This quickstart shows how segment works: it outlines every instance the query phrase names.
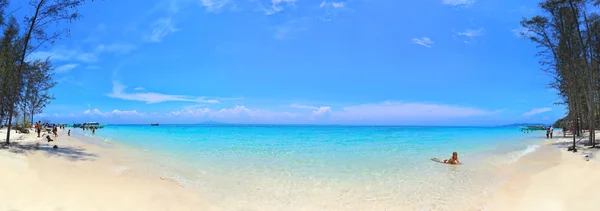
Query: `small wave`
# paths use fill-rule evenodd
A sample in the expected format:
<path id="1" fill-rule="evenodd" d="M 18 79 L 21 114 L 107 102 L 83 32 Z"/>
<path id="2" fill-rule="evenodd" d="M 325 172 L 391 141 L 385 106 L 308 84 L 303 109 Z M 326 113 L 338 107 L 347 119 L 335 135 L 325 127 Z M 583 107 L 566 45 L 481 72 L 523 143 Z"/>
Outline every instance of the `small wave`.
<path id="1" fill-rule="evenodd" d="M 523 156 L 530 153 L 534 152 L 534 151 L 541 146 L 537 145 L 528 145 L 526 149 L 514 152 L 509 155 L 510 157 L 508 163 L 513 163 L 517 161 Z"/>
<path id="2" fill-rule="evenodd" d="M 161 180 L 168 181 L 172 182 L 181 187 L 188 187 L 194 185 L 194 182 L 191 181 L 181 177 L 177 176 L 164 176 L 160 177 Z"/>

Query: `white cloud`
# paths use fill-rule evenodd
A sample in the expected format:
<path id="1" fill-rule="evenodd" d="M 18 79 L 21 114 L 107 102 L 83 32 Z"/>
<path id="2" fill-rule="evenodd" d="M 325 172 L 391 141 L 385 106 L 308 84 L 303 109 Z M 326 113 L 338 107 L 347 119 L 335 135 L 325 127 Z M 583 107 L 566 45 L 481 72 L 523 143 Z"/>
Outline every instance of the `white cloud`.
<path id="1" fill-rule="evenodd" d="M 226 108 L 216 110 L 212 110 L 208 108 L 185 108 L 180 111 L 174 111 L 167 114 L 171 116 L 184 117 L 193 117 L 197 118 L 200 117 L 212 119 L 225 120 L 229 121 L 252 120 L 262 121 L 263 120 L 281 120 L 285 119 L 296 118 L 300 116 L 294 113 L 286 112 L 279 112 L 265 111 L 257 109 L 250 109 L 244 106 L 235 106 L 235 107 L 226 109 Z"/>
<path id="2" fill-rule="evenodd" d="M 215 12 L 218 11 L 229 3 L 230 3 L 230 0 L 200 0 L 201 4 L 205 7 L 207 11 L 211 12 Z"/>
<path id="3" fill-rule="evenodd" d="M 488 117 L 499 113 L 502 110 L 491 111 L 475 108 L 451 105 L 423 103 L 404 103 L 387 101 L 389 102 L 357 105 L 342 107 L 340 111 L 327 106 L 318 107 L 316 106 L 293 104 L 289 106 L 293 108 L 312 110 L 310 113 L 276 112 L 248 108 L 244 106 L 237 106 L 233 108 L 215 110 L 200 107 L 188 108 L 178 111 L 171 112 L 167 115 L 184 118 L 189 117 L 201 118 L 217 120 L 238 121 L 246 121 L 277 120 L 291 123 L 306 122 L 313 122 L 316 120 L 322 123 L 326 123 L 330 122 L 354 124 L 363 122 L 402 122 L 407 124 L 411 122 L 424 121 L 428 122 L 445 121 L 459 118 L 482 117 Z"/>
<path id="4" fill-rule="evenodd" d="M 471 37 L 475 37 L 484 35 L 484 31 L 483 28 L 479 28 L 481 29 L 467 29 L 463 32 L 458 32 L 458 35 L 462 36 Z"/>
<path id="5" fill-rule="evenodd" d="M 345 7 L 345 3 L 343 2 L 336 2 L 332 3 L 332 6 L 335 8 L 341 8 Z"/>
<path id="6" fill-rule="evenodd" d="M 331 107 L 319 107 L 317 110 L 313 111 L 313 114 L 316 116 L 320 116 L 325 114 L 333 112 L 331 111 Z"/>
<path id="7" fill-rule="evenodd" d="M 293 104 L 289 107 L 300 109 L 308 109 L 313 110 L 312 114 L 316 116 L 318 116 L 331 112 L 331 107 L 327 106 L 319 107 L 306 105 L 294 104 Z"/>
<path id="8" fill-rule="evenodd" d="M 467 120 L 473 118 L 483 118 L 488 119 L 501 112 L 501 110 L 494 111 L 462 106 L 428 103 L 409 103 L 386 101 L 387 102 L 353 105 L 347 106 L 336 109 L 326 106 L 319 107 L 307 105 L 291 104 L 293 108 L 310 110 L 310 112 L 297 113 L 286 111 L 274 111 L 251 108 L 241 105 L 228 108 L 209 108 L 202 105 L 187 106 L 180 110 L 161 114 L 155 113 L 151 115 L 133 110 L 115 110 L 104 112 L 97 109 L 84 110 L 83 115 L 105 117 L 125 117 L 136 118 L 152 116 L 185 122 L 192 121 L 212 120 L 233 123 L 312 123 L 373 124 L 434 124 L 442 122 Z M 532 115 L 546 112 L 547 108 L 533 110 L 527 115 Z M 48 114 L 39 116 L 53 116 Z"/>
<path id="9" fill-rule="evenodd" d="M 482 28 L 478 29 L 466 29 L 465 31 L 461 32 L 455 32 L 455 34 L 459 36 L 464 37 L 464 39 L 460 39 L 465 43 L 468 44 L 472 44 L 476 42 L 476 37 L 483 36 L 484 34 L 484 29 Z"/>
<path id="10" fill-rule="evenodd" d="M 294 7 L 295 5 L 295 1 L 297 0 L 271 0 L 270 3 L 265 6 L 261 3 L 260 2 L 260 7 L 263 11 L 265 15 L 272 15 L 278 13 L 282 11 L 287 7 Z"/>
<path id="11" fill-rule="evenodd" d="M 145 89 L 142 87 L 137 87 L 133 89 L 136 91 L 140 91 Z"/>
<path id="12" fill-rule="evenodd" d="M 137 48 L 135 45 L 129 44 L 117 44 L 101 45 L 103 44 L 96 46 L 96 51 L 101 52 L 114 53 L 118 53 L 125 54 L 130 52 L 136 49 Z"/>
<path id="13" fill-rule="evenodd" d="M 73 69 L 77 67 L 79 65 L 77 64 L 64 64 L 66 65 L 62 65 L 56 68 L 55 67 L 55 72 L 58 73 L 64 73 L 68 72 Z"/>
<path id="14" fill-rule="evenodd" d="M 77 54 L 76 59 L 83 62 L 90 63 L 97 62 L 98 60 L 98 59 L 97 55 L 90 53 L 82 53 L 78 55 Z"/>
<path id="15" fill-rule="evenodd" d="M 324 10 L 324 14 L 318 18 L 324 21 L 331 21 L 333 17 L 337 16 L 338 13 L 343 11 L 346 10 L 346 6 L 347 6 L 345 2 L 327 1 L 323 0 L 319 6 L 319 7 Z"/>
<path id="16" fill-rule="evenodd" d="M 206 97 L 197 97 L 181 95 L 172 95 L 150 92 L 146 92 L 126 93 L 124 89 L 128 88 L 117 81 L 113 81 L 113 88 L 112 93 L 107 94 L 108 97 L 125 100 L 140 101 L 149 104 L 171 101 L 193 102 L 202 103 L 210 103 L 212 104 L 221 102 L 217 99 L 209 99 Z"/>
<path id="17" fill-rule="evenodd" d="M 341 119 L 356 120 L 362 119 L 377 120 L 388 120 L 392 119 L 403 120 L 441 120 L 451 118 L 459 118 L 481 116 L 491 115 L 500 112 L 498 111 L 490 111 L 474 108 L 451 105 L 423 103 L 404 103 L 400 102 L 386 101 L 386 102 L 375 104 L 367 104 L 343 107 L 341 112 L 334 112 L 331 114 Z"/>
<path id="18" fill-rule="evenodd" d="M 101 112 L 97 109 L 89 110 L 89 109 L 85 111 L 82 113 L 87 114 L 102 114 L 102 112 Z"/>
<path id="19" fill-rule="evenodd" d="M 447 5 L 454 6 L 459 6 L 468 7 L 473 5 L 476 1 L 477 0 L 442 0 L 442 3 Z"/>
<path id="20" fill-rule="evenodd" d="M 108 45 L 98 45 L 95 49 L 90 52 L 85 52 L 80 50 L 70 49 L 66 49 L 65 47 L 61 47 L 54 49 L 50 51 L 36 51 L 30 54 L 27 59 L 30 61 L 38 59 L 42 60 L 49 59 L 54 62 L 71 62 L 92 63 L 99 62 L 99 53 L 128 53 L 136 49 L 136 46 L 129 44 L 112 44 Z M 87 67 L 95 67 L 97 66 L 90 65 Z"/>
<path id="21" fill-rule="evenodd" d="M 93 65 L 89 65 L 85 68 L 88 69 L 100 69 L 100 67 L 98 66 Z"/>
<path id="22" fill-rule="evenodd" d="M 102 112 L 98 109 L 96 108 L 92 110 L 88 110 L 90 109 L 84 111 L 83 114 L 88 115 L 93 115 L 106 117 L 115 116 L 135 116 L 140 117 L 148 115 L 145 113 L 140 113 L 135 110 L 127 111 L 123 111 L 116 109 L 110 112 Z"/>
<path id="23" fill-rule="evenodd" d="M 412 39 L 412 43 L 424 46 L 430 48 L 434 43 L 430 38 L 426 37 L 421 37 L 423 38 L 416 38 Z"/>
<path id="24" fill-rule="evenodd" d="M 548 112 L 552 110 L 552 108 L 546 107 L 544 108 L 535 108 L 529 111 L 524 113 L 523 116 L 525 117 L 529 117 L 539 114 Z"/>
<path id="25" fill-rule="evenodd" d="M 35 117 L 38 118 L 54 117 L 59 117 L 68 116 L 66 115 L 56 113 L 50 114 L 46 113 L 42 113 L 40 114 L 36 114 Z"/>
<path id="26" fill-rule="evenodd" d="M 320 5 L 321 8 L 327 7 L 329 6 L 335 8 L 342 8 L 346 6 L 345 3 L 346 2 L 332 2 L 322 1 Z"/>
<path id="27" fill-rule="evenodd" d="M 156 21 L 152 24 L 152 31 L 150 35 L 148 37 L 148 41 L 153 42 L 161 42 L 164 38 L 166 36 L 171 33 L 173 33 L 179 31 L 179 29 L 175 28 L 174 24 L 171 17 L 166 17 L 168 18 L 161 18 Z"/>
<path id="28" fill-rule="evenodd" d="M 32 53 L 28 56 L 28 60 L 35 60 L 37 59 L 44 60 L 48 58 L 52 61 L 77 61 L 87 63 L 92 63 L 98 61 L 97 55 L 90 53 L 86 53 L 75 50 L 69 50 L 62 48 L 58 48 L 52 51 L 36 51 Z"/>

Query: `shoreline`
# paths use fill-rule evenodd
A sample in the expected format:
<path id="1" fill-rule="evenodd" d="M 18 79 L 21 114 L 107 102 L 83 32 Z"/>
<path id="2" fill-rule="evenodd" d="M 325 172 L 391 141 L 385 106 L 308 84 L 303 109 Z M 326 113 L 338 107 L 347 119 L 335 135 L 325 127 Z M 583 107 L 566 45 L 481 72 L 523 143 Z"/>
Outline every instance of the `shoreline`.
<path id="1" fill-rule="evenodd" d="M 172 179 L 161 177 L 151 168 L 130 161 L 134 156 L 126 156 L 119 154 L 120 150 L 115 151 L 92 144 L 73 136 L 66 136 L 66 131 L 61 130 L 59 139 L 57 143 L 59 149 L 52 149 L 53 144 L 46 142 L 44 137 L 39 149 L 35 148 L 37 140 L 42 140 L 32 133 L 15 135 L 10 147 L 0 149 L 0 169 L 9 169 L 0 174 L 0 198 L 7 203 L 0 204 L 0 210 L 136 210 L 215 210 L 215 206 L 210 204 L 200 193 L 189 188 L 185 188 Z M 2 130 L 1 135 L 6 135 L 6 130 Z"/>
<path id="2" fill-rule="evenodd" d="M 543 194 L 548 191 L 545 186 L 552 187 L 553 181 L 546 178 L 554 176 L 553 168 L 569 169 L 578 162 L 587 162 L 582 160 L 573 160 L 573 153 L 552 145 L 567 139 L 561 138 L 550 139 L 522 139 L 529 144 L 526 148 L 496 157 L 490 157 L 480 165 L 487 163 L 507 162 L 486 167 L 464 166 L 458 169 L 431 164 L 434 168 L 443 170 L 450 177 L 452 185 L 445 179 L 432 181 L 449 189 L 440 191 L 446 194 L 451 190 L 463 190 L 462 197 L 467 196 L 471 199 L 450 204 L 446 202 L 441 203 L 409 204 L 405 203 L 440 197 L 426 187 L 412 194 L 406 193 L 403 187 L 385 188 L 384 184 L 407 184 L 372 180 L 350 186 L 343 181 L 319 179 L 324 184 L 315 184 L 313 179 L 269 175 L 267 180 L 257 180 L 255 172 L 250 172 L 246 175 L 223 175 L 219 179 L 217 171 L 209 175 L 190 175 L 185 166 L 163 160 L 159 155 L 141 148 L 135 149 L 117 142 L 108 142 L 100 137 L 96 137 L 73 131 L 71 137 L 66 137 L 66 130 L 60 130 L 59 149 L 55 150 L 43 140 L 41 149 L 33 149 L 37 139 L 33 133 L 27 135 L 19 134 L 12 136 L 21 146 L 0 150 L 0 168 L 11 170 L 0 176 L 0 198 L 6 199 L 11 203 L 0 205 L 0 209 L 35 210 L 94 210 L 102 208 L 113 210 L 229 210 L 243 209 L 278 210 L 284 209 L 301 210 L 311 209 L 344 210 L 380 209 L 389 210 L 411 210 L 427 208 L 434 210 L 444 210 L 457 207 L 467 210 L 481 210 L 482 201 L 486 210 L 532 210 L 542 206 Z M 186 175 L 202 185 L 185 185 Z M 595 205 L 590 207 L 575 207 L 579 210 L 595 210 L 586 208 L 600 207 Z M 209 172 L 213 169 L 205 167 L 199 170 Z M 1 130 L 0 136 L 5 135 L 6 130 Z M 1 181 L 19 181 L 12 184 Z M 87 203 L 88 197 L 93 198 L 92 202 Z M 573 210 L 569 209 L 544 209 L 549 210 Z M 489 181 L 489 187 L 482 186 Z M 232 176 L 239 178 L 231 181 Z M 598 162 L 592 159 L 588 163 Z M 33 194 L 31 190 L 40 190 Z M 400 180 L 404 177 L 394 177 Z M 568 171 L 581 171 L 577 169 Z"/>
<path id="3" fill-rule="evenodd" d="M 594 211 L 600 209 L 600 204 L 596 196 L 600 194 L 600 189 L 596 184 L 600 183 L 600 160 L 595 159 L 599 155 L 599 150 L 578 145 L 578 152 L 574 153 L 566 150 L 572 141 L 572 136 L 565 138 L 555 136 L 555 139 L 547 139 L 543 141 L 541 146 L 533 152 L 523 156 L 511 165 L 506 166 L 501 174 L 507 179 L 500 185 L 488 204 L 487 210 L 549 210 L 564 211 L 571 210 Z M 583 154 L 590 154 L 592 158 L 586 161 Z M 584 140 L 588 137 L 584 136 Z"/>

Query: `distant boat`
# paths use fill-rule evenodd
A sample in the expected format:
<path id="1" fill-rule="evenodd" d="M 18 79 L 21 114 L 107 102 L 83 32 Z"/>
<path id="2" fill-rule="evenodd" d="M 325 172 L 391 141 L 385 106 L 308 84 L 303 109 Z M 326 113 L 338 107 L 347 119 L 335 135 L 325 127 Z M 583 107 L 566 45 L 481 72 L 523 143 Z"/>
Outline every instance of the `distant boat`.
<path id="1" fill-rule="evenodd" d="M 159 126 L 159 123 L 151 123 L 151 126 Z"/>
<path id="2" fill-rule="evenodd" d="M 85 128 L 93 128 L 91 127 L 98 129 L 105 127 L 103 126 L 105 125 L 101 125 L 97 122 L 87 122 L 85 123 L 80 127 Z"/>
<path id="3" fill-rule="evenodd" d="M 529 131 L 542 130 L 546 130 L 547 128 L 546 126 L 542 125 L 531 125 L 529 126 L 524 126 L 520 127 L 521 129 L 521 131 Z"/>

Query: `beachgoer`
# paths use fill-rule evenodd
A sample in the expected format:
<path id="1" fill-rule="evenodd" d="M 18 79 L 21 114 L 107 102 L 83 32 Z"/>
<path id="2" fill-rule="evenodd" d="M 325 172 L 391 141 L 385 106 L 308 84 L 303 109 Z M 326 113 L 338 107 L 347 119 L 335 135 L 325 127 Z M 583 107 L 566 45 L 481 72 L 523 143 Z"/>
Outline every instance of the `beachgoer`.
<path id="1" fill-rule="evenodd" d="M 458 157 L 457 152 L 453 152 L 452 155 L 453 156 L 449 159 L 448 160 L 444 160 L 444 163 L 454 164 L 458 164 L 460 163 Z"/>
<path id="2" fill-rule="evenodd" d="M 68 136 L 70 136 L 70 128 L 68 131 Z"/>
<path id="3" fill-rule="evenodd" d="M 546 130 L 546 132 L 547 140 L 550 136 L 550 127 L 547 127 Z"/>
<path id="4" fill-rule="evenodd" d="M 566 137 L 567 130 L 566 127 L 563 127 L 562 129 L 563 133 L 563 137 Z"/>
<path id="5" fill-rule="evenodd" d="M 95 127 L 91 127 L 92 130 L 92 134 L 95 134 Z"/>
<path id="6" fill-rule="evenodd" d="M 54 124 L 53 131 L 55 137 L 58 137 L 57 130 L 57 126 L 55 125 Z"/>
<path id="7" fill-rule="evenodd" d="M 554 138 L 553 137 L 553 126 L 551 126 L 550 129 L 550 139 Z"/>
<path id="8" fill-rule="evenodd" d="M 35 126 L 35 130 L 38 135 L 37 137 L 39 138 L 40 136 L 40 128 L 41 126 L 38 121 L 37 123 L 36 121 Z"/>

